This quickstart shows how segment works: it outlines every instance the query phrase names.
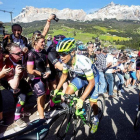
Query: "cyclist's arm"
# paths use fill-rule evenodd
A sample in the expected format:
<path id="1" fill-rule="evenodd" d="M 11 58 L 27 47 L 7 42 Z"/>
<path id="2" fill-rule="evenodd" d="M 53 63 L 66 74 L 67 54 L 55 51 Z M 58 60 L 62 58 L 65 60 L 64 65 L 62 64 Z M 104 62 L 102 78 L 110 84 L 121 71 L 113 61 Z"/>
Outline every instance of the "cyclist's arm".
<path id="1" fill-rule="evenodd" d="M 68 73 L 62 73 L 59 83 L 57 87 L 57 90 L 61 90 L 59 89 L 61 88 L 63 84 L 66 80 L 68 76 Z"/>
<path id="2" fill-rule="evenodd" d="M 88 96 L 94 87 L 95 86 L 95 82 L 94 78 L 90 80 L 87 81 L 89 82 L 83 94 L 80 98 L 84 101 Z"/>

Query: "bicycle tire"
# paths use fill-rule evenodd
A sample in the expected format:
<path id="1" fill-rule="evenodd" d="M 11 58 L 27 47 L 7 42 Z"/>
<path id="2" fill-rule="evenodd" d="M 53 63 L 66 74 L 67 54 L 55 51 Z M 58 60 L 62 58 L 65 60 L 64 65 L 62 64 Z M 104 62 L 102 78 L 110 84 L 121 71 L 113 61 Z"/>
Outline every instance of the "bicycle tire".
<path id="1" fill-rule="evenodd" d="M 134 122 L 134 129 L 136 132 L 139 128 L 140 124 L 140 111 L 138 111 Z"/>
<path id="2" fill-rule="evenodd" d="M 62 124 L 57 132 L 57 137 L 61 139 L 65 140 L 69 139 L 67 140 L 73 140 L 75 137 L 77 128 L 77 124 L 79 120 L 80 119 L 75 118 L 74 120 L 74 115 L 72 114 L 67 114 L 61 124 Z"/>
<path id="3" fill-rule="evenodd" d="M 98 116 L 100 122 L 102 118 L 104 113 L 105 107 L 105 98 L 103 94 L 99 94 L 98 98 L 97 98 L 98 112 Z"/>

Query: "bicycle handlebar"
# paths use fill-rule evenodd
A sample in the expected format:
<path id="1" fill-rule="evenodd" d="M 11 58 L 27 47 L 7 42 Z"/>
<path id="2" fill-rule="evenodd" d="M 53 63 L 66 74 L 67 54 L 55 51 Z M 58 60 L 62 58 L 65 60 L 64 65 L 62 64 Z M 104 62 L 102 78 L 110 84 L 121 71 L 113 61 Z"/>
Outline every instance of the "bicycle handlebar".
<path id="1" fill-rule="evenodd" d="M 71 99 L 69 100 L 75 101 L 73 102 L 75 106 L 76 105 L 78 98 L 72 95 L 65 95 L 64 93 L 60 92 L 59 91 L 56 95 L 56 97 L 55 95 L 52 99 L 52 101 L 56 104 L 61 102 L 61 98 L 60 100 L 56 100 L 58 95 L 59 97 L 58 98 L 62 97 L 60 96 L 62 95 L 65 99 L 66 100 Z M 75 112 L 76 116 L 80 116 L 80 115 L 84 114 L 84 111 L 79 111 L 79 109 L 75 109 L 77 110 Z"/>

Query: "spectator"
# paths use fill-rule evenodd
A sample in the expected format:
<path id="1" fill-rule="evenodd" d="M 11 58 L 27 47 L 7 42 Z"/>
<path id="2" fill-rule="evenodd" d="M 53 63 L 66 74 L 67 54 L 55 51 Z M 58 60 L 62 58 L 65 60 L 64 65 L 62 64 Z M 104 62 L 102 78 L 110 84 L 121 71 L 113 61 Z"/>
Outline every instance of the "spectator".
<path id="1" fill-rule="evenodd" d="M 106 62 L 106 68 L 107 66 L 105 73 L 105 77 L 107 81 L 107 83 L 109 86 L 109 97 L 112 98 L 114 97 L 113 92 L 114 79 L 113 75 L 114 71 L 112 67 L 113 65 L 113 58 L 116 53 L 117 52 L 112 51 L 114 52 L 111 52 L 111 54 L 107 55 Z"/>
<path id="2" fill-rule="evenodd" d="M 104 75 L 104 71 L 106 68 L 106 52 L 107 54 L 106 50 L 102 50 L 104 51 L 101 53 L 101 49 L 97 49 L 97 51 L 96 62 L 95 62 L 97 70 L 99 71 L 99 93 L 104 93 L 106 83 L 104 82 L 106 82 L 105 79 Z"/>
<path id="3" fill-rule="evenodd" d="M 3 59 L 2 52 L 2 48 L 0 51 L 0 79 L 4 77 L 5 76 L 10 73 L 11 69 L 11 68 L 6 69 L 6 66 L 3 65 Z M 3 105 L 1 91 L 0 92 L 0 125 L 7 126 L 9 125 L 4 121 L 3 116 Z"/>
<path id="4" fill-rule="evenodd" d="M 128 68 L 128 69 L 130 73 L 130 77 L 132 78 L 130 78 L 132 82 L 132 88 L 135 88 L 136 78 L 137 80 L 136 73 L 136 64 L 134 59 L 132 59 L 130 60 L 130 64 Z"/>
<path id="5" fill-rule="evenodd" d="M 93 63 L 94 63 L 96 55 L 94 53 L 94 43 L 93 45 L 92 41 L 91 41 L 87 43 L 88 47 L 87 45 L 87 50 L 88 54 L 87 52 L 87 56 L 92 62 Z"/>
<path id="6" fill-rule="evenodd" d="M 6 36 L 3 41 L 3 47 L 5 51 L 6 46 L 10 43 L 14 43 L 18 44 L 24 53 L 26 53 L 28 51 L 27 44 L 28 43 L 27 38 L 21 35 L 22 33 L 22 29 L 21 25 L 17 24 L 13 24 L 12 27 L 12 34 Z"/>
<path id="7" fill-rule="evenodd" d="M 122 59 L 118 59 L 118 66 L 116 68 L 115 72 L 116 72 L 119 79 L 118 88 L 118 92 L 119 94 L 124 92 L 124 89 L 123 91 L 122 86 L 124 83 L 124 71 L 125 71 L 123 63 L 122 65 L 123 61 Z"/>
<path id="8" fill-rule="evenodd" d="M 19 127 L 24 127 L 28 125 L 21 119 L 21 115 L 28 116 L 30 116 L 30 113 L 26 112 L 22 112 L 26 99 L 26 94 L 28 94 L 29 90 L 31 90 L 28 84 L 24 79 L 24 74 L 26 73 L 25 68 L 25 62 L 24 55 L 19 45 L 18 45 L 14 43 L 11 43 L 7 45 L 6 49 L 8 50 L 9 56 L 9 57 L 5 59 L 5 62 L 6 68 L 10 68 L 12 69 L 10 73 L 5 77 L 8 82 L 10 87 L 10 91 L 11 91 L 16 101 L 17 99 L 18 101 L 16 105 L 15 117 L 14 120 L 15 120 L 14 124 Z"/>

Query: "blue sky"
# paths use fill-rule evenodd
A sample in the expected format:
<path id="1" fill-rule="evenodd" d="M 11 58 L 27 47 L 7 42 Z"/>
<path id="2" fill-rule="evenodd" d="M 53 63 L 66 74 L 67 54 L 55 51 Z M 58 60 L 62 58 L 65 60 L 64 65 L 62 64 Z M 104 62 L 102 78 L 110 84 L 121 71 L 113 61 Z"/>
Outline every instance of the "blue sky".
<path id="1" fill-rule="evenodd" d="M 22 9 L 23 8 L 27 6 L 33 6 L 37 8 L 55 8 L 61 10 L 65 8 L 76 9 L 83 9 L 86 13 L 92 12 L 101 8 L 109 4 L 112 0 L 0 0 L 0 10 L 14 11 L 13 12 L 13 17 L 17 16 L 20 13 Z M 140 5 L 140 0 L 113 0 L 113 1 L 115 4 L 126 5 L 130 6 L 133 5 Z M 10 15 L 9 13 L 5 13 L 0 11 L 0 21 L 5 22 L 10 22 Z"/>

